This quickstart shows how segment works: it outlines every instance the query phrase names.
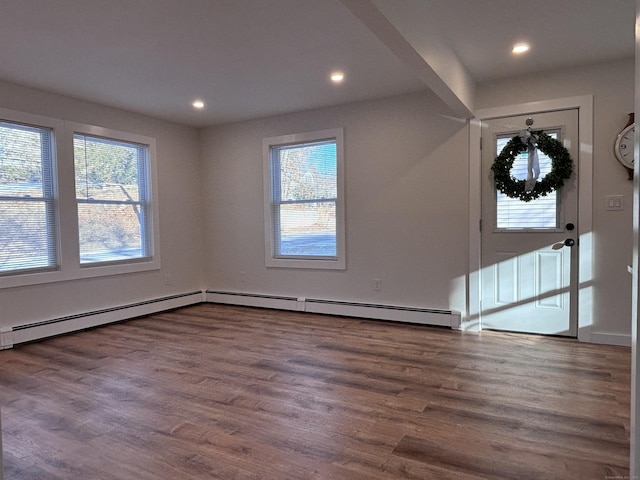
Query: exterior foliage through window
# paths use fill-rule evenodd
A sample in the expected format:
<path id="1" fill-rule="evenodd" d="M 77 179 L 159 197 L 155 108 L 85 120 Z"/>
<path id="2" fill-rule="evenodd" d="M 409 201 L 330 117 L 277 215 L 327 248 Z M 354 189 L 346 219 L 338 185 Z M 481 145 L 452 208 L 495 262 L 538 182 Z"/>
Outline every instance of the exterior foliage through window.
<path id="1" fill-rule="evenodd" d="M 4 121 L 0 121 L 0 275 L 58 268 L 58 258 L 54 185 L 54 149 L 53 132 L 47 128 Z"/>
<path id="2" fill-rule="evenodd" d="M 148 172 L 148 158 L 146 146 L 109 139 L 74 134 L 74 146 L 76 197 L 78 205 L 78 222 L 81 265 L 85 264 L 147 258 L 151 256 L 150 247 Z"/>
<path id="3" fill-rule="evenodd" d="M 336 257 L 336 217 L 337 183 L 336 140 L 318 142 L 299 145 L 272 147 L 273 177 L 273 217 L 275 221 L 275 255 L 281 257 Z"/>
<path id="4" fill-rule="evenodd" d="M 344 269 L 346 265 L 345 255 L 344 216 L 344 179 L 343 128 L 333 129 L 267 138 L 263 139 L 263 151 L 265 191 L 265 263 L 270 267 Z"/>

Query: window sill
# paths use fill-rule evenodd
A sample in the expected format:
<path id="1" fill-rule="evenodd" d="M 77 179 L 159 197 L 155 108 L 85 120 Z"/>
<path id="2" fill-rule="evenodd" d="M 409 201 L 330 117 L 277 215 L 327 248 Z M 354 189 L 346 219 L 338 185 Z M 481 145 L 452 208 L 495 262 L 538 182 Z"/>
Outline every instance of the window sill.
<path id="1" fill-rule="evenodd" d="M 83 279 L 151 271 L 160 269 L 160 259 L 153 259 L 149 261 L 121 264 L 102 265 L 94 264 L 79 266 L 73 269 L 60 269 L 52 271 L 45 271 L 29 273 L 10 275 L 0 277 L 0 289 L 27 286 L 57 282 L 79 280 Z"/>
<path id="2" fill-rule="evenodd" d="M 344 259 L 337 259 L 333 260 L 329 259 L 307 259 L 279 258 L 271 258 L 267 257 L 266 264 L 267 267 L 284 268 L 316 269 L 321 270 L 346 270 L 346 265 Z"/>

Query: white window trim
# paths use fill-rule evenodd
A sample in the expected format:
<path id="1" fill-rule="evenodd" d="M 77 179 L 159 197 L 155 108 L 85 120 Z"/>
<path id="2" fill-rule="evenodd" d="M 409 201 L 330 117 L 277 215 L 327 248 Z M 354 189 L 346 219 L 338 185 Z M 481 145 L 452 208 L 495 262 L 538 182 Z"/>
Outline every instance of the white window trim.
<path id="1" fill-rule="evenodd" d="M 52 162 L 50 166 L 52 195 L 47 201 L 43 195 L 42 199 L 43 203 L 49 203 L 53 210 L 53 227 L 56 231 L 48 239 L 56 242 L 52 245 L 48 245 L 48 250 L 55 250 L 56 264 L 31 268 L 3 271 L 1 276 L 25 275 L 42 273 L 54 271 L 57 269 L 60 262 L 60 249 L 58 203 L 58 188 L 56 159 L 58 154 L 58 149 L 56 139 L 57 132 L 61 131 L 63 127 L 63 123 L 54 119 L 5 110 L 0 109 L 0 120 L 9 124 L 23 125 L 31 127 L 35 129 L 44 129 L 50 131 Z M 45 185 L 44 176 L 41 184 Z M 47 223 L 52 219 L 47 217 Z"/>
<path id="2" fill-rule="evenodd" d="M 150 221 L 151 235 L 150 244 L 152 251 L 151 258 L 136 258 L 124 261 L 98 262 L 81 264 L 81 270 L 94 269 L 94 272 L 109 268 L 113 269 L 115 273 L 136 272 L 146 268 L 136 268 L 140 266 L 153 265 L 159 249 L 159 233 L 156 227 L 158 223 L 158 211 L 155 192 L 157 191 L 155 178 L 156 174 L 155 161 L 155 138 L 99 127 L 67 122 L 66 126 L 72 142 L 75 134 L 97 137 L 132 144 L 144 145 L 147 149 L 149 165 L 149 193 L 151 200 L 151 217 Z M 77 221 L 77 202 L 76 205 L 76 229 L 78 228 Z M 74 185 L 74 201 L 75 199 L 75 183 Z M 78 253 L 80 248 L 75 248 Z"/>
<path id="3" fill-rule="evenodd" d="M 265 239 L 265 263 L 267 267 L 344 270 L 346 266 L 345 227 L 344 170 L 344 138 L 343 127 L 325 130 L 278 136 L 263 139 L 263 163 L 264 197 Z M 334 138 L 336 142 L 337 168 L 336 234 L 336 259 L 292 258 L 275 258 L 274 231 L 274 221 L 271 205 L 272 198 L 271 167 L 271 148 L 277 146 L 315 142 Z"/>
<path id="4" fill-rule="evenodd" d="M 156 151 L 156 142 L 154 138 L 86 124 L 65 121 L 53 118 L 0 108 L 0 117 L 4 120 L 49 128 L 53 131 L 55 147 L 55 157 L 54 175 L 57 182 L 53 189 L 57 195 L 55 202 L 57 214 L 58 232 L 59 268 L 54 270 L 19 273 L 0 276 L 0 289 L 104 276 L 126 274 L 161 269 L 160 249 Z M 148 145 L 151 206 L 151 239 L 153 254 L 149 260 L 134 259 L 129 263 L 121 262 L 110 264 L 80 264 L 73 150 L 73 133 L 79 133 L 146 145 Z"/>

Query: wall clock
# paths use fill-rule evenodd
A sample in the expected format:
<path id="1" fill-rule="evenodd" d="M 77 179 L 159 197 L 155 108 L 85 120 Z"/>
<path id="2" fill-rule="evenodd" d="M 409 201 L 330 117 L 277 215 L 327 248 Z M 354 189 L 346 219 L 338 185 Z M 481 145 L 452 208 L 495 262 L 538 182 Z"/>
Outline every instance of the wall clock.
<path id="1" fill-rule="evenodd" d="M 634 136 L 635 130 L 634 113 L 629 113 L 629 120 L 627 124 L 617 136 L 614 146 L 614 152 L 618 161 L 627 169 L 629 176 L 629 180 L 633 180 L 634 162 L 634 143 L 635 141 Z"/>

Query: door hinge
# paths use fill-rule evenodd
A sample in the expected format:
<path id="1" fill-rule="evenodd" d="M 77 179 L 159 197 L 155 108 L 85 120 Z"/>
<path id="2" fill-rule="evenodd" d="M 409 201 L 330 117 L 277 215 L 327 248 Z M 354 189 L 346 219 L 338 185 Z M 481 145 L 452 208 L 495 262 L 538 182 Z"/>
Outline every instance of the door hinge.
<path id="1" fill-rule="evenodd" d="M 479 231 L 482 231 L 482 219 L 480 219 L 479 222 Z"/>
<path id="2" fill-rule="evenodd" d="M 482 150 L 483 143 L 482 140 L 482 135 L 480 138 L 480 143 L 479 141 L 480 145 L 480 150 Z"/>

